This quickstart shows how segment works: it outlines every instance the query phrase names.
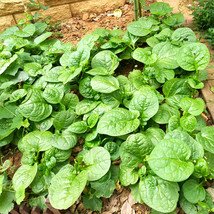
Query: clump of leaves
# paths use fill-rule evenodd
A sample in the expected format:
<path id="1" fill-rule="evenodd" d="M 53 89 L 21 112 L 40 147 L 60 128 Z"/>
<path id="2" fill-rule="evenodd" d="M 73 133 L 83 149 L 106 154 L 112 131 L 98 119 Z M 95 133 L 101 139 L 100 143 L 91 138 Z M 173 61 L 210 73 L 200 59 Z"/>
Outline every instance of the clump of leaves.
<path id="1" fill-rule="evenodd" d="M 193 2 L 195 3 L 194 4 L 191 9 L 193 11 L 192 14 L 194 18 L 194 20 L 196 27 L 200 30 L 207 30 L 214 27 L 214 21 L 213 23 L 214 17 L 214 4 L 213 0 L 197 0 Z"/>
<path id="2" fill-rule="evenodd" d="M 183 14 L 172 14 L 168 4 L 155 3 L 150 6 L 152 16 L 142 18 L 129 24 L 125 33 L 118 29 L 112 31 L 100 28 L 82 38 L 76 48 L 69 44 L 64 44 L 55 39 L 47 39 L 53 34 L 46 31 L 46 23 L 26 24 L 21 30 L 16 27 L 10 28 L 0 35 L 1 44 L 0 61 L 0 149 L 13 142 L 23 154 L 20 167 L 13 176 L 12 181 L 7 179 L 6 173 L 0 177 L 0 213 L 7 214 L 13 207 L 13 200 L 19 205 L 23 200 L 33 206 L 37 203 L 40 208 L 45 208 L 44 199 L 49 195 L 52 206 L 58 209 L 68 209 L 82 194 L 84 207 L 101 212 L 101 197 L 111 197 L 118 182 L 125 186 L 129 186 L 136 202 L 145 203 L 153 209 L 153 213 L 159 212 L 166 213 L 174 212 L 177 204 L 188 214 L 196 213 L 201 210 L 206 213 L 213 209 L 210 197 L 203 186 L 206 181 L 214 178 L 214 169 L 212 161 L 214 153 L 214 127 L 207 127 L 200 115 L 204 111 L 205 105 L 203 99 L 193 97 L 202 86 L 207 74 L 206 67 L 209 63 L 210 54 L 206 46 L 198 42 L 193 31 L 187 27 L 176 28 L 184 22 Z M 141 70 L 133 70 L 128 76 L 118 75 L 124 60 L 141 64 Z M 79 138 L 84 139 L 83 148 L 71 165 L 69 159 L 75 146 L 80 144 Z M 112 161 L 119 159 L 122 161 L 119 167 L 112 165 Z"/>

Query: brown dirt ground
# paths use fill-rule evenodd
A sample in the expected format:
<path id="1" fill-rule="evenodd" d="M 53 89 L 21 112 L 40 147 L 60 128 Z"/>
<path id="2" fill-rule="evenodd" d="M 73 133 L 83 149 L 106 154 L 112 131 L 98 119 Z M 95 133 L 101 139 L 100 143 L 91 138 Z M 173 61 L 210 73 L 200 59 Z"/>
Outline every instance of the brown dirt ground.
<path id="1" fill-rule="evenodd" d="M 103 28 L 112 30 L 115 29 L 120 29 L 124 31 L 126 30 L 126 25 L 134 20 L 133 4 L 128 3 L 123 6 L 119 8 L 116 8 L 112 9 L 100 14 L 93 13 L 89 14 L 90 13 L 85 13 L 80 17 L 75 17 L 71 18 L 65 22 L 62 22 L 60 25 L 61 27 L 55 31 L 62 33 L 63 37 L 58 39 L 65 43 L 69 42 L 73 44 L 74 45 L 76 45 L 82 37 L 92 32 L 97 28 Z M 122 12 L 122 16 L 119 18 L 115 17 L 112 15 L 115 9 L 120 9 Z M 147 5 L 149 5 L 154 2 L 156 1 L 154 0 L 147 0 Z M 149 13 L 145 12 L 144 14 L 145 16 Z"/>

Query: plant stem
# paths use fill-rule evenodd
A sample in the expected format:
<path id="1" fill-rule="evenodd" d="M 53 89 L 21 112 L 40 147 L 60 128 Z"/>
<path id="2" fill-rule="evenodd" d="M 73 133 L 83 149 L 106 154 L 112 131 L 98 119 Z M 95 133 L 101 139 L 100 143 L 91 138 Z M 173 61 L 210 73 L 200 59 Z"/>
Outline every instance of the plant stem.
<path id="1" fill-rule="evenodd" d="M 139 0 L 138 4 L 139 16 L 140 17 L 142 17 L 142 6 Z"/>
<path id="2" fill-rule="evenodd" d="M 134 9 L 135 21 L 139 20 L 138 19 L 138 0 L 134 0 Z"/>

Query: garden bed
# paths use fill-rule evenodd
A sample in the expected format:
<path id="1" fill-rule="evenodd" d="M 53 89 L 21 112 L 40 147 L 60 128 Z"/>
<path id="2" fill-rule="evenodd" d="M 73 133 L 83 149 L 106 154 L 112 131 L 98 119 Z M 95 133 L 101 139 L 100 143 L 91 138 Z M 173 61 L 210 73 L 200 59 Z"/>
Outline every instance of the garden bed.
<path id="1" fill-rule="evenodd" d="M 203 157 L 204 148 L 209 162 L 212 155 L 212 127 L 206 127 L 205 120 L 210 125 L 209 115 L 204 114 L 205 104 L 196 91 L 203 87 L 204 69 L 209 64 L 209 54 L 206 46 L 196 42 L 195 34 L 188 28 L 180 28 L 173 30 L 183 23 L 183 15 L 166 15 L 172 11 L 166 4 L 162 9 L 153 8 L 152 13 L 157 16 L 129 24 L 125 35 L 114 27 L 127 29 L 123 24 L 131 20 L 130 5 L 122 8 L 125 18 L 113 18 L 114 22 L 108 25 L 113 31 L 99 29 L 83 38 L 75 49 L 69 44 L 65 45 L 55 40 L 45 40 L 52 35 L 46 31 L 41 37 L 39 31 L 46 26 L 39 24 L 36 28 L 30 24 L 21 30 L 14 28 L 1 36 L 7 49 L 3 58 L 6 63 L 0 72 L 5 74 L 2 84 L 5 90 L 2 98 L 5 103 L 2 108 L 6 110 L 7 117 L 3 114 L 2 118 L 8 121 L 8 129 L 0 135 L 4 142 L 3 162 L 9 159 L 12 164 L 6 171 L 9 179 L 3 187 L 3 192 L 9 199 L 7 203 L 12 207 L 12 201 L 46 209 L 45 213 L 92 213 L 84 208 L 100 210 L 102 205 L 102 213 L 149 213 L 151 209 L 144 204 L 134 202 L 144 202 L 153 208 L 152 213 L 158 213 L 154 209 L 169 213 L 182 213 L 181 207 L 186 211 L 191 204 L 191 209 L 206 211 L 213 208 L 210 202 L 210 196 L 198 182 L 213 178 L 212 166 Z M 158 159 L 158 153 L 162 148 L 167 160 L 171 155 L 183 163 L 174 169 L 176 174 L 158 171 L 163 167 Z M 77 23 L 71 36 L 62 38 L 63 41 L 80 40 L 85 27 L 78 18 L 74 18 L 70 25 Z M 98 27 L 94 24 L 98 21 L 101 26 L 109 22 L 108 12 L 97 20 L 95 15 L 86 18 L 92 20 L 91 29 L 86 29 L 85 34 Z M 193 64 L 182 61 L 192 50 L 197 52 L 203 63 L 192 57 Z M 163 198 L 158 191 L 154 196 L 152 183 L 170 194 L 169 199 Z M 29 213 L 30 209 L 21 206 L 11 212 Z M 75 184 L 74 189 L 67 189 L 64 184 L 73 180 Z M 190 196 L 192 189 L 188 189 L 189 184 L 200 189 L 194 195 Z M 177 206 L 179 185 L 182 189 L 178 208 Z M 62 25 L 62 33 L 68 29 L 69 22 Z M 203 184 L 206 189 L 213 185 L 212 181 Z M 9 144 L 13 133 L 16 137 L 13 145 Z M 167 154 L 166 147 L 172 148 L 172 154 Z M 12 37 L 12 41 L 6 39 L 15 32 L 16 37 Z M 21 78 L 16 76 L 23 70 L 29 77 L 22 73 Z M 141 188 L 140 197 L 138 187 L 139 176 Z M 158 16 L 163 16 L 161 22 L 165 25 L 160 25 Z M 83 190 L 83 202 L 78 198 Z M 51 204 L 46 199 L 48 190 Z M 14 75 L 19 80 L 14 85 Z M 15 190 L 15 195 L 7 189 Z M 33 209 L 34 214 L 41 211 Z M 203 162 L 203 171 L 199 168 Z M 13 178 L 13 187 L 9 180 Z M 17 144 L 24 157 L 17 149 Z M 158 197 L 154 202 L 151 197 Z M 174 152 L 172 144 L 177 147 Z M 179 154 L 180 146 L 184 147 Z M 56 211 L 63 208 L 67 211 Z M 129 185 L 132 190 L 132 196 L 129 189 Z M 210 146 L 205 143 L 208 139 Z M 202 202 L 197 205 L 196 200 Z M 17 137 L 22 139 L 17 142 Z M 182 173 L 178 170 L 182 167 Z M 187 180 L 190 175 L 192 179 Z M 121 121 L 120 126 L 116 125 Z M 71 196 L 75 197 L 70 201 Z"/>

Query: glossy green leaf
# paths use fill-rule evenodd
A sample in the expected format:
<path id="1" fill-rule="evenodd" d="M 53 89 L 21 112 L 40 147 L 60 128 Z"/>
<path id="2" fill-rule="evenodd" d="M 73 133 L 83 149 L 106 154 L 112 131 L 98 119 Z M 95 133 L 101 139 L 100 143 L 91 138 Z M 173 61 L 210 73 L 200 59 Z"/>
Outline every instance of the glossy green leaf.
<path id="1" fill-rule="evenodd" d="M 132 112 L 122 108 L 116 108 L 114 109 L 109 111 L 102 116 L 98 123 L 97 128 L 98 133 L 113 136 L 119 136 L 127 134 L 132 132 L 137 129 L 140 124 L 140 121 L 137 119 L 139 116 L 138 112 Z"/>
<path id="2" fill-rule="evenodd" d="M 152 152 L 149 158 L 149 164 L 151 168 L 157 175 L 163 179 L 174 182 L 178 182 L 186 180 L 193 172 L 194 168 L 194 164 L 188 161 L 191 155 L 191 152 L 187 144 L 180 140 L 172 139 L 164 139 L 158 144 L 156 146 Z"/>

